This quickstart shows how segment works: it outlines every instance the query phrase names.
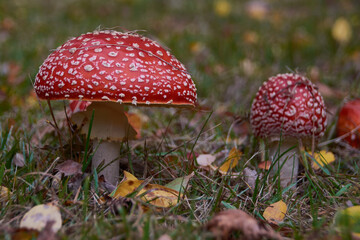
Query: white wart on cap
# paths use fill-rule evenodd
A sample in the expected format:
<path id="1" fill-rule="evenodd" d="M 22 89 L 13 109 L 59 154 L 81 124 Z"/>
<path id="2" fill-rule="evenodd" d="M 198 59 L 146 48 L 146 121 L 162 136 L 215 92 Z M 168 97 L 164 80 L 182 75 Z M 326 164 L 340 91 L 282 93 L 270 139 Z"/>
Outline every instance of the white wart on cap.
<path id="1" fill-rule="evenodd" d="M 114 31 L 95 31 L 71 39 L 51 53 L 41 66 L 35 80 L 34 88 L 39 98 L 51 100 L 60 99 L 95 101 L 108 101 L 132 104 L 142 104 L 194 106 L 196 101 L 196 88 L 190 76 L 184 66 L 168 51 L 154 41 L 134 33 L 122 33 Z"/>
<path id="2" fill-rule="evenodd" d="M 313 83 L 303 76 L 296 74 L 289 73 L 278 75 L 270 78 L 261 86 L 251 107 L 251 115 L 250 119 L 252 128 L 255 135 L 263 138 L 268 137 L 280 136 L 281 133 L 283 137 L 290 136 L 297 138 L 319 137 L 323 135 L 326 127 L 326 111 L 324 102 L 322 97 Z"/>

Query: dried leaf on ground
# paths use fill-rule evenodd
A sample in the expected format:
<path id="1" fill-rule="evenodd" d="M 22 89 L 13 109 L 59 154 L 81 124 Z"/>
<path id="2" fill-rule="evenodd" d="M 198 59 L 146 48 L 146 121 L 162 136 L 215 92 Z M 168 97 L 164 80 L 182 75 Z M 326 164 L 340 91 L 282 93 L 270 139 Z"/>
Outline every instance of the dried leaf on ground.
<path id="1" fill-rule="evenodd" d="M 52 229 L 55 233 L 61 228 L 62 224 L 62 220 L 60 212 L 60 209 L 53 203 L 49 203 L 47 204 L 41 204 L 34 207 L 29 210 L 23 217 L 20 223 L 20 228 L 25 228 L 34 229 L 40 231 L 42 231 L 45 227 L 47 223 L 48 222 L 53 221 Z"/>
<path id="2" fill-rule="evenodd" d="M 246 183 L 251 190 L 254 190 L 256 185 L 256 181 L 258 177 L 258 174 L 256 170 L 253 170 L 247 167 L 243 170 L 244 179 Z"/>
<path id="3" fill-rule="evenodd" d="M 239 159 L 240 160 L 242 153 L 238 149 L 234 147 L 234 149 L 233 147 L 229 153 L 229 154 L 224 163 L 220 166 L 219 170 L 221 174 L 226 174 L 232 170 L 238 163 Z"/>
<path id="4" fill-rule="evenodd" d="M 206 224 L 206 228 L 214 234 L 217 239 L 231 239 L 231 234 L 237 232 L 241 232 L 244 239 L 252 239 L 254 240 L 266 238 L 275 239 L 281 239 L 283 238 L 270 227 L 264 223 L 257 220 L 243 211 L 238 209 L 231 209 L 229 210 L 223 211 L 217 214 Z"/>
<path id="5" fill-rule="evenodd" d="M 216 157 L 214 155 L 210 154 L 200 154 L 196 159 L 197 163 L 201 166 L 209 166 L 215 161 Z"/>
<path id="6" fill-rule="evenodd" d="M 231 5 L 227 0 L 216 0 L 214 4 L 214 10 L 217 15 L 221 17 L 225 17 L 229 15 L 231 11 L 232 6 Z"/>
<path id="7" fill-rule="evenodd" d="M 148 120 L 146 116 L 136 113 L 130 112 L 132 113 L 127 112 L 125 113 L 128 119 L 129 124 L 132 126 L 137 133 L 135 137 L 137 139 L 141 138 L 141 130 L 143 126 L 144 122 L 145 122 Z"/>
<path id="8" fill-rule="evenodd" d="M 352 29 L 350 24 L 346 18 L 340 17 L 335 22 L 332 27 L 332 35 L 335 40 L 342 44 L 349 42 L 352 36 Z"/>
<path id="9" fill-rule="evenodd" d="M 269 223 L 278 224 L 283 221 L 284 218 L 287 211 L 287 207 L 286 203 L 281 200 L 277 202 L 272 204 L 264 210 L 263 216 Z"/>
<path id="10" fill-rule="evenodd" d="M 39 231 L 33 229 L 21 228 L 17 228 L 19 229 L 15 229 L 13 233 L 11 235 L 11 240 L 29 240 L 38 239 Z"/>
<path id="11" fill-rule="evenodd" d="M 11 192 L 10 191 L 7 187 L 1 186 L 0 187 L 0 203 L 8 201 L 10 196 L 11 196 Z"/>
<path id="12" fill-rule="evenodd" d="M 360 205 L 356 205 L 358 206 L 354 206 L 344 209 L 340 210 L 335 214 L 334 223 L 336 230 L 340 232 L 342 234 L 347 234 L 351 233 L 353 239 L 360 239 Z"/>
<path id="13" fill-rule="evenodd" d="M 258 164 L 258 168 L 266 170 L 269 170 L 272 163 L 271 161 L 263 161 Z"/>
<path id="14" fill-rule="evenodd" d="M 25 161 L 24 156 L 22 153 L 16 153 L 12 160 L 12 162 L 15 166 L 19 167 L 23 167 L 25 165 Z"/>
<path id="15" fill-rule="evenodd" d="M 194 176 L 194 172 L 192 172 L 192 173 L 184 177 L 180 177 L 175 179 L 169 183 L 164 186 L 174 190 L 179 192 L 183 192 L 191 178 Z"/>
<path id="16" fill-rule="evenodd" d="M 79 163 L 72 160 L 66 160 L 66 161 L 58 165 L 57 165 L 55 169 L 62 173 L 66 176 L 74 175 L 76 174 L 80 174 L 82 173 L 81 168 L 82 170 L 82 164 Z"/>
<path id="17" fill-rule="evenodd" d="M 331 163 L 335 161 L 335 157 L 333 153 L 332 152 L 328 152 L 324 150 L 323 150 L 318 153 L 314 153 L 311 163 L 313 169 L 317 170 L 320 169 L 320 165 L 322 167 Z M 310 154 L 311 156 L 311 152 L 307 152 Z"/>
<path id="18" fill-rule="evenodd" d="M 167 187 L 156 184 L 152 184 L 146 183 L 142 180 L 139 180 L 134 176 L 128 172 L 124 171 L 124 178 L 117 187 L 115 191 L 110 195 L 115 198 L 121 197 L 125 197 L 132 193 L 133 193 L 137 190 L 136 196 L 140 197 L 142 201 L 148 203 L 157 207 L 167 208 L 173 206 L 177 204 L 179 199 L 179 192 L 174 190 Z M 144 186 L 141 185 L 145 184 Z"/>

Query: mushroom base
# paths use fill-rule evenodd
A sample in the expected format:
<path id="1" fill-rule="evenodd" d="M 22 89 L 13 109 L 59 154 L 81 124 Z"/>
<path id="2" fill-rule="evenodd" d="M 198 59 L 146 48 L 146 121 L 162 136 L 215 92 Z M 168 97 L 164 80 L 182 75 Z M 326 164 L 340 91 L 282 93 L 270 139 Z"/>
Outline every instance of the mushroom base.
<path id="1" fill-rule="evenodd" d="M 271 157 L 273 164 L 272 171 L 272 175 L 279 174 L 280 181 L 280 185 L 284 188 L 291 184 L 295 182 L 298 175 L 299 163 L 299 156 L 298 145 L 297 141 L 285 139 L 284 141 L 273 141 L 270 145 L 269 153 Z"/>
<path id="2" fill-rule="evenodd" d="M 92 169 L 97 168 L 103 161 L 103 170 L 97 173 L 99 176 L 102 175 L 104 176 L 106 181 L 114 185 L 118 182 L 119 178 L 119 164 L 120 148 L 120 144 L 117 142 L 110 142 L 104 141 L 100 143 L 97 139 L 93 141 L 94 147 L 93 147 L 95 152 L 92 159 Z"/>

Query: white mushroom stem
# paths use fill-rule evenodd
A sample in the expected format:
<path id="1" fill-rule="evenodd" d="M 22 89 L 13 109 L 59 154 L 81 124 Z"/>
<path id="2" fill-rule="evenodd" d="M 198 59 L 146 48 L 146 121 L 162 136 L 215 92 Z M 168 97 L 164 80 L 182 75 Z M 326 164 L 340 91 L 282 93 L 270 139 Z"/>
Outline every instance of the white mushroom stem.
<path id="1" fill-rule="evenodd" d="M 297 141 L 285 139 L 282 141 L 273 141 L 270 145 L 269 153 L 273 163 L 272 174 L 279 174 L 281 187 L 284 188 L 295 182 L 298 175 L 299 161 L 299 156 L 298 145 Z"/>
<path id="2" fill-rule="evenodd" d="M 92 159 L 92 169 L 96 169 L 103 161 L 102 171 L 97 173 L 100 175 L 104 175 L 106 181 L 114 185 L 118 182 L 119 172 L 119 164 L 120 148 L 120 144 L 117 142 L 102 141 L 100 144 L 98 140 L 93 140 L 93 148 L 95 152 Z"/>
<path id="3" fill-rule="evenodd" d="M 118 181 L 119 171 L 120 142 L 131 139 L 135 139 L 137 133 L 129 123 L 126 114 L 125 116 L 123 105 L 117 103 L 107 102 L 94 102 L 89 106 L 88 106 L 86 111 L 74 113 L 70 118 L 79 126 L 84 125 L 82 128 L 82 133 L 87 134 L 93 111 L 94 111 L 94 117 L 90 137 L 93 141 L 93 152 L 95 152 L 92 161 L 92 169 L 96 168 L 103 160 L 105 168 L 97 175 L 103 175 L 108 183 L 115 185 Z M 99 139 L 102 140 L 99 144 Z M 109 165 L 106 165 L 111 162 L 113 162 Z"/>

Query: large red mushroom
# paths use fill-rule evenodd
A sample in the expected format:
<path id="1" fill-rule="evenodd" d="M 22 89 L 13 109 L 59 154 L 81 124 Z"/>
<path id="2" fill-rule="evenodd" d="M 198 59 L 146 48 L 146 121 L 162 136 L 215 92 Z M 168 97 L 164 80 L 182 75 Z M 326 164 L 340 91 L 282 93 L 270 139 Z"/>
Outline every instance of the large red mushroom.
<path id="1" fill-rule="evenodd" d="M 298 147 L 304 145 L 309 145 L 324 134 L 327 125 L 325 104 L 322 97 L 313 83 L 305 77 L 298 74 L 288 73 L 270 77 L 260 88 L 252 104 L 251 111 L 251 124 L 254 135 L 268 140 L 270 145 L 270 155 L 273 161 L 277 161 L 272 168 L 276 172 L 280 171 L 281 186 L 285 187 L 291 183 L 297 178 L 299 157 Z"/>
<path id="2" fill-rule="evenodd" d="M 93 102 L 85 112 L 81 112 L 72 119 L 76 122 L 85 118 L 89 119 L 93 110 L 95 111 L 94 123 L 91 137 L 99 141 L 99 145 L 93 159 L 93 168 L 95 168 L 104 160 L 106 165 L 112 162 L 107 168 L 110 173 L 104 172 L 105 178 L 111 183 L 115 184 L 119 175 L 118 160 L 120 147 L 117 141 L 122 139 L 131 138 L 137 133 L 129 125 L 121 104 L 144 105 L 175 107 L 191 107 L 195 106 L 197 96 L 195 86 L 189 74 L 183 65 L 167 50 L 154 41 L 133 32 L 124 33 L 106 30 L 87 33 L 71 39 L 51 53 L 41 66 L 35 80 L 34 88 L 39 98 L 47 100 L 55 100 L 59 99 L 91 101 Z M 107 132 L 104 136 L 102 129 L 107 127 Z M 116 136 L 110 135 L 115 132 L 119 132 Z M 110 126 L 109 122 L 114 122 Z M 118 125 L 118 121 L 123 123 Z"/>

